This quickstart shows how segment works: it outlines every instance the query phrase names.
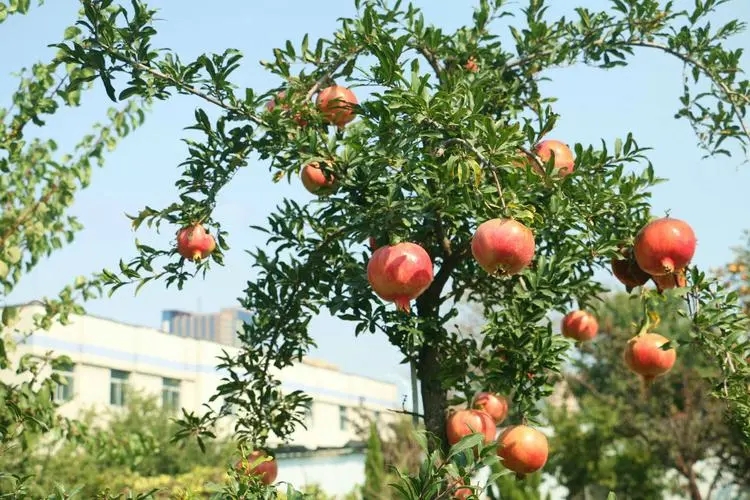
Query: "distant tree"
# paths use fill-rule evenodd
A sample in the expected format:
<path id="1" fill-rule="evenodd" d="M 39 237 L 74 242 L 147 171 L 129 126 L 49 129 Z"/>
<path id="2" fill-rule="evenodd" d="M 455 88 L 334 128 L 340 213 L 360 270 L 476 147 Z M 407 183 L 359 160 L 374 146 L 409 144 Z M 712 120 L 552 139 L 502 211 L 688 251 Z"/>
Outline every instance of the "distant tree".
<path id="1" fill-rule="evenodd" d="M 620 293 L 608 297 L 596 310 L 601 330 L 595 340 L 579 347 L 580 355 L 574 358 L 574 368 L 566 372 L 564 378 L 577 402 L 577 410 L 549 407 L 547 412 L 554 431 L 549 469 L 569 491 L 571 498 L 599 498 L 591 492 L 614 490 L 621 498 L 660 499 L 669 491 L 697 500 L 709 500 L 723 487 L 738 499 L 750 489 L 750 472 L 737 470 L 732 464 L 747 463 L 750 454 L 725 418 L 727 404 L 711 395 L 713 389 L 708 382 L 716 369 L 713 360 L 700 351 L 687 346 L 679 349 L 678 361 L 668 374 L 655 380 L 651 388 L 645 389 L 640 379 L 626 368 L 622 360 L 624 345 L 638 330 L 644 314 L 643 304 L 635 297 Z M 647 301 L 651 317 L 659 322 L 648 330 L 662 334 L 677 342 L 684 341 L 692 328 L 681 296 L 669 291 L 663 297 L 653 296 Z"/>
<path id="2" fill-rule="evenodd" d="M 385 482 L 386 472 L 384 459 L 381 446 L 381 442 L 376 423 L 371 421 L 369 428 L 369 437 L 367 443 L 365 462 L 365 481 L 363 491 L 365 498 L 382 498 L 384 491 L 388 488 Z"/>

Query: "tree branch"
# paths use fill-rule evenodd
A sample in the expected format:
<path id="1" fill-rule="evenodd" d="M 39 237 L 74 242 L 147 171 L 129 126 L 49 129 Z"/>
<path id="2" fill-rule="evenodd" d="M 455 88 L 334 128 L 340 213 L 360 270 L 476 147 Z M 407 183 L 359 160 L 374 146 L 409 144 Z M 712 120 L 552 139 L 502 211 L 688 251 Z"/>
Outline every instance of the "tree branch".
<path id="1" fill-rule="evenodd" d="M 735 116 L 745 136 L 750 140 L 750 130 L 744 121 L 742 112 L 735 101 L 738 99 L 742 100 L 746 103 L 750 104 L 750 97 L 737 93 L 728 86 L 705 65 L 703 63 L 689 55 L 662 44 L 643 40 L 628 40 L 625 44 L 639 47 L 643 47 L 656 49 L 671 55 L 681 60 L 685 63 L 693 66 L 697 68 L 713 82 L 721 91 L 730 105 Z"/>
<path id="2" fill-rule="evenodd" d="M 11 237 L 13 233 L 29 220 L 36 215 L 36 212 L 39 206 L 43 204 L 47 204 L 52 197 L 57 191 L 59 187 L 57 184 L 53 184 L 49 189 L 40 199 L 29 206 L 24 210 L 19 215 L 0 235 L 0 248 L 4 248 L 6 243 L 7 239 Z"/>

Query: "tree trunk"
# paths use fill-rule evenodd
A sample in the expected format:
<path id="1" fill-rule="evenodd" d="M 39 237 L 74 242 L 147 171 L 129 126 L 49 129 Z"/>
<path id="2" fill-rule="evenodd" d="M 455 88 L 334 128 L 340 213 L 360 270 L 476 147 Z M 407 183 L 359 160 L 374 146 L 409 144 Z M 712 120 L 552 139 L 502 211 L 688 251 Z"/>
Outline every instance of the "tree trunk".
<path id="1" fill-rule="evenodd" d="M 688 487 L 690 495 L 691 500 L 702 500 L 702 496 L 699 489 L 695 473 L 693 467 L 691 467 L 687 476 L 688 482 Z"/>
<path id="2" fill-rule="evenodd" d="M 418 375 L 421 385 L 421 392 L 426 430 L 433 435 L 428 441 L 430 453 L 441 446 L 444 452 L 448 451 L 449 447 L 446 436 L 445 417 L 448 406 L 447 397 L 447 392 L 442 386 L 439 375 L 440 361 L 440 354 L 437 349 L 430 345 L 428 339 L 420 351 L 418 363 Z M 435 442 L 434 436 L 440 441 Z"/>

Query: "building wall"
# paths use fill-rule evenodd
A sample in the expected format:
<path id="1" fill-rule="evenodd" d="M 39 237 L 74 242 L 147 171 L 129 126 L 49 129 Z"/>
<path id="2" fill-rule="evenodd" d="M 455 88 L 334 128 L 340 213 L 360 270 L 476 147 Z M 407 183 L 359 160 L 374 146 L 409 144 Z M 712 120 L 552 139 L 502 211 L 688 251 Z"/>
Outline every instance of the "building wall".
<path id="1" fill-rule="evenodd" d="M 198 412 L 215 392 L 224 373 L 217 371 L 218 356 L 224 351 L 231 355 L 238 352 L 237 348 L 208 341 L 167 334 L 154 329 L 130 325 L 91 316 L 75 316 L 68 326 L 55 325 L 49 331 L 35 333 L 20 346 L 16 354 L 35 353 L 41 355 L 52 349 L 56 354 L 69 356 L 75 365 L 73 371 L 73 399 L 62 405 L 59 412 L 74 418 L 83 410 L 92 407 L 110 409 L 110 386 L 113 369 L 128 372 L 128 383 L 132 387 L 161 396 L 165 378 L 179 380 L 180 406 Z M 341 416 L 354 421 L 361 409 L 378 416 L 382 424 L 396 416 L 387 410 L 398 408 L 398 394 L 395 384 L 341 372 L 328 364 L 313 360 L 307 360 L 275 373 L 285 391 L 302 390 L 313 398 L 312 417 L 308 422 L 308 429 L 299 428 L 292 437 L 292 444 L 314 449 L 345 446 L 348 442 L 359 440 L 351 423 L 341 425 Z M 31 324 L 31 316 L 38 311 L 34 305 L 23 309 L 20 330 Z"/>

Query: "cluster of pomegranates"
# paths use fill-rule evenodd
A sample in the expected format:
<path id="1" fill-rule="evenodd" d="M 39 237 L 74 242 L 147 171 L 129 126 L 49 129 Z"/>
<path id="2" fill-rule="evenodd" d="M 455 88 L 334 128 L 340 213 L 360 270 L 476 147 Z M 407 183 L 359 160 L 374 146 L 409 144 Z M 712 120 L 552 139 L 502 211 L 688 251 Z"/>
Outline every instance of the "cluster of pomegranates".
<path id="1" fill-rule="evenodd" d="M 667 289 L 686 286 L 685 270 L 693 258 L 697 243 L 696 237 L 690 225 L 681 220 L 667 217 L 648 222 L 637 234 L 632 248 L 622 248 L 620 257 L 613 259 L 611 265 L 613 273 L 629 293 L 635 287 L 645 285 L 650 279 L 654 281 L 660 293 Z M 624 362 L 629 369 L 640 376 L 647 386 L 657 377 L 666 374 L 673 366 L 676 361 L 676 350 L 673 348 L 663 349 L 670 340 L 661 335 L 643 330 L 629 340 L 624 351 Z M 574 311 L 567 314 L 562 320 L 561 331 L 564 336 L 583 342 L 595 338 L 598 328 L 597 319 L 590 313 L 583 311 Z"/>
<path id="2" fill-rule="evenodd" d="M 546 436 L 534 428 L 524 425 L 515 425 L 507 427 L 497 436 L 497 427 L 506 419 L 509 409 L 509 403 L 506 397 L 499 394 L 488 392 L 479 392 L 473 399 L 469 408 L 454 410 L 450 413 L 446 421 L 446 434 L 449 444 L 453 445 L 468 435 L 479 433 L 483 435 L 485 445 L 497 442 L 497 454 L 503 461 L 504 466 L 521 477 L 541 469 L 547 461 L 548 453 L 548 444 Z"/>
<path id="3" fill-rule="evenodd" d="M 265 452 L 259 450 L 255 450 L 246 457 L 238 461 L 235 465 L 235 469 L 250 476 L 258 476 L 261 482 L 267 485 L 271 484 L 276 480 L 278 473 L 278 464 L 275 458 L 266 454 Z"/>

